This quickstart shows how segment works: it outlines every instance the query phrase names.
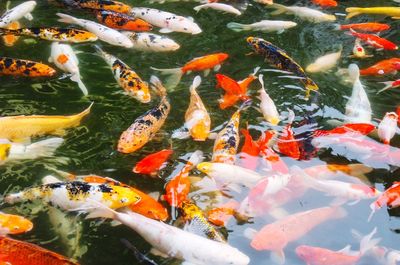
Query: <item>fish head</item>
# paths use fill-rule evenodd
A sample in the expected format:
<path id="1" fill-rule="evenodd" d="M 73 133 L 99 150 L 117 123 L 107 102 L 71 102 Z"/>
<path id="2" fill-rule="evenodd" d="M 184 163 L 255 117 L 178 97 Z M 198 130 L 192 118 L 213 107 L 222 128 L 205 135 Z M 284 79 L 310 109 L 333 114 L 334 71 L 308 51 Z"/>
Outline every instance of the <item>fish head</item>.
<path id="1" fill-rule="evenodd" d="M 145 134 L 138 134 L 140 135 L 135 134 L 128 130 L 127 130 L 122 133 L 120 138 L 118 142 L 117 150 L 122 153 L 132 153 L 144 146 L 148 141 L 148 136 Z"/>
<path id="2" fill-rule="evenodd" d="M 228 59 L 229 57 L 230 56 L 226 53 L 218 53 L 217 55 L 219 63 L 220 62 L 222 62 Z"/>
<path id="3" fill-rule="evenodd" d="M 127 206 L 134 204 L 136 204 L 140 201 L 142 197 L 136 192 L 130 188 L 129 187 L 125 187 L 113 185 L 109 185 L 103 184 L 104 187 L 109 187 L 112 189 L 104 189 L 108 191 L 104 192 L 103 193 L 103 200 L 107 203 L 110 208 L 115 209 Z"/>
<path id="4" fill-rule="evenodd" d="M 202 172 L 206 174 L 208 174 L 212 172 L 213 170 L 212 171 L 213 164 L 209 162 L 202 162 L 197 165 L 197 169 Z"/>
<path id="5" fill-rule="evenodd" d="M 305 261 L 311 261 L 316 253 L 315 254 L 314 248 L 306 245 L 299 245 L 295 250 L 296 253 L 299 258 Z"/>
<path id="6" fill-rule="evenodd" d="M 153 28 L 153 26 L 149 23 L 141 19 L 137 18 L 133 20 L 128 22 L 124 27 L 125 30 L 140 31 L 151 31 Z"/>
<path id="7" fill-rule="evenodd" d="M 19 234 L 24 233 L 30 231 L 33 227 L 33 223 L 30 221 L 20 216 L 4 214 L 0 214 L 0 227 L 4 227 L 8 229 L 9 230 L 9 234 Z"/>
<path id="8" fill-rule="evenodd" d="M 31 68 L 27 69 L 24 73 L 32 77 L 49 76 L 49 77 L 54 75 L 56 72 L 57 71 L 53 68 L 47 65 L 40 63 L 35 63 L 35 65 Z"/>
<path id="9" fill-rule="evenodd" d="M 89 42 L 87 41 L 93 42 L 98 40 L 98 36 L 91 32 L 83 30 L 75 30 L 74 33 L 74 38 L 75 42 Z"/>
<path id="10" fill-rule="evenodd" d="M 208 137 L 210 129 L 207 125 L 204 120 L 202 120 L 196 124 L 190 129 L 190 133 L 192 137 L 195 141 L 205 141 Z"/>

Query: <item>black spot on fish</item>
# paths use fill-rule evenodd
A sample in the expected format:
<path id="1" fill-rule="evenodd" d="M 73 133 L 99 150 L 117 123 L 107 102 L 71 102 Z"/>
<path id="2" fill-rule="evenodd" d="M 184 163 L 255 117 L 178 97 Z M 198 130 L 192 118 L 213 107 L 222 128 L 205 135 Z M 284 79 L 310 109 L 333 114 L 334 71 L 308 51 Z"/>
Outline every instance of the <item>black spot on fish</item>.
<path id="1" fill-rule="evenodd" d="M 7 69 L 8 68 L 13 64 L 13 59 L 9 58 L 5 58 L 7 59 L 4 59 L 4 65 Z"/>

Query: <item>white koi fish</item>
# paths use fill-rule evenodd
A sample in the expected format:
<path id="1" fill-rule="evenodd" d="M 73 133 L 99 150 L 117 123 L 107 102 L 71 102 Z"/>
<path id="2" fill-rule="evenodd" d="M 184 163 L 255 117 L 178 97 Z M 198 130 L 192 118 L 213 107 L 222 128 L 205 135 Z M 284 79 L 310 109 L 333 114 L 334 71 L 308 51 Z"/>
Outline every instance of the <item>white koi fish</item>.
<path id="1" fill-rule="evenodd" d="M 269 8 L 277 9 L 270 14 L 272 15 L 276 15 L 286 13 L 293 14 L 298 17 L 305 20 L 316 23 L 325 22 L 331 22 L 336 20 L 336 17 L 333 15 L 327 14 L 317 10 L 306 7 L 294 6 L 286 6 L 274 3 L 274 4 L 266 6 Z"/>
<path id="2" fill-rule="evenodd" d="M 60 44 L 57 42 L 53 42 L 51 46 L 51 55 L 48 61 L 53 63 L 60 69 L 65 72 L 71 73 L 73 75 L 69 78 L 74 82 L 76 82 L 83 93 L 86 97 L 88 95 L 88 91 L 86 87 L 81 80 L 81 77 L 79 67 L 79 61 L 75 53 L 70 45 L 66 44 Z"/>
<path id="3" fill-rule="evenodd" d="M 153 25 L 161 28 L 160 31 L 161 33 L 180 32 L 192 34 L 198 34 L 202 32 L 199 26 L 194 22 L 192 18 L 188 18 L 171 13 L 155 9 L 149 8 L 139 7 L 135 7 L 131 9 L 131 15 L 137 18 L 140 18 L 148 22 Z"/>
<path id="4" fill-rule="evenodd" d="M 270 97 L 266 92 L 264 86 L 263 75 L 259 75 L 259 82 L 261 83 L 261 87 L 259 91 L 260 94 L 259 97 L 261 101 L 260 104 L 260 108 L 263 115 L 266 121 L 267 121 L 273 125 L 277 125 L 280 121 L 280 117 L 276 107 L 273 101 Z"/>
<path id="5" fill-rule="evenodd" d="M 166 52 L 178 50 L 181 46 L 173 40 L 167 37 L 151 33 L 145 32 L 121 32 L 126 36 L 132 41 L 133 45 L 132 49 L 148 52 Z"/>
<path id="6" fill-rule="evenodd" d="M 331 69 L 336 66 L 337 63 L 341 56 L 342 50 L 341 48 L 338 52 L 330 53 L 324 55 L 318 58 L 312 63 L 305 68 L 306 72 L 314 73 L 321 72 L 325 72 Z"/>
<path id="7" fill-rule="evenodd" d="M 297 26 L 297 23 L 291 21 L 269 20 L 262 20 L 260 21 L 255 23 L 249 24 L 243 24 L 232 22 L 228 23 L 227 26 L 230 29 L 237 32 L 244 31 L 248 31 L 253 30 L 251 31 L 273 32 L 282 33 L 284 30 Z"/>
<path id="8" fill-rule="evenodd" d="M 133 44 L 130 39 L 118 31 L 92 21 L 83 19 L 79 19 L 62 13 L 56 13 L 60 18 L 58 21 L 63 23 L 74 24 L 78 25 L 98 36 L 99 39 L 110 44 L 127 48 L 132 48 Z"/>
<path id="9" fill-rule="evenodd" d="M 379 138 L 383 141 L 384 144 L 390 144 L 390 141 L 394 136 L 396 132 L 397 127 L 398 115 L 394 112 L 390 112 L 386 113 L 383 119 L 380 123 L 378 127 L 378 134 Z"/>
<path id="10" fill-rule="evenodd" d="M 0 17 L 0 28 L 4 28 L 5 27 L 11 23 L 20 19 L 24 17 L 29 20 L 33 20 L 33 15 L 32 17 L 31 13 L 37 5 L 36 1 L 27 1 L 9 10 Z"/>
<path id="11" fill-rule="evenodd" d="M 238 16 L 242 14 L 239 10 L 232 6 L 227 4 L 219 3 L 208 3 L 200 5 L 199 5 L 193 8 L 194 10 L 198 12 L 203 9 L 207 9 L 209 8 L 227 13 L 233 14 Z"/>

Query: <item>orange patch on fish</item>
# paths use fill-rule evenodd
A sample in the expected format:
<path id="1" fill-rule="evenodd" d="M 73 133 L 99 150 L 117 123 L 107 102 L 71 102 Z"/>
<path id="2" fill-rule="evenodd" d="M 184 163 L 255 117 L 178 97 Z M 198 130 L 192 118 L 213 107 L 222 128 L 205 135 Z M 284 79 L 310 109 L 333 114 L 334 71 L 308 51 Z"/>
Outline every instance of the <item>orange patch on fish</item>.
<path id="1" fill-rule="evenodd" d="M 57 62 L 61 63 L 59 64 L 64 64 L 69 60 L 68 56 L 64 55 L 66 54 L 62 54 L 57 57 Z"/>

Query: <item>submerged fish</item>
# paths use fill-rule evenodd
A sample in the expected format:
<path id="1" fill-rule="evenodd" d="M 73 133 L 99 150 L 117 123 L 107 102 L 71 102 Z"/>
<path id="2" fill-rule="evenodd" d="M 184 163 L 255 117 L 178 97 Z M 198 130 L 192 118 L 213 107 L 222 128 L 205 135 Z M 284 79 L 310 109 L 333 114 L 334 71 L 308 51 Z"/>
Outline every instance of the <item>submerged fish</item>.
<path id="1" fill-rule="evenodd" d="M 378 135 L 384 144 L 390 144 L 390 140 L 393 138 L 396 133 L 397 127 L 398 115 L 394 112 L 387 112 L 382 120 L 378 126 Z"/>
<path id="2" fill-rule="evenodd" d="M 151 24 L 141 19 L 132 17 L 132 16 L 122 13 L 106 10 L 100 10 L 96 12 L 98 21 L 102 23 L 111 28 L 120 30 L 137 31 L 149 31 L 153 28 Z"/>
<path id="3" fill-rule="evenodd" d="M 271 15 L 276 15 L 280 14 L 285 13 L 293 14 L 298 17 L 305 20 L 316 23 L 325 22 L 331 22 L 336 20 L 336 17 L 333 15 L 327 14 L 317 10 L 306 7 L 294 6 L 286 6 L 279 4 L 274 3 L 274 4 L 267 6 L 267 8 L 272 8 L 277 10 L 273 12 L 271 12 Z"/>
<path id="4" fill-rule="evenodd" d="M 20 59 L 16 59 L 7 57 L 0 57 L 0 75 L 24 76 L 29 77 L 49 77 L 53 76 L 56 72 L 56 70 L 45 64 L 33 61 Z"/>
<path id="5" fill-rule="evenodd" d="M 33 223 L 23 217 L 15 215 L 3 213 L 4 212 L 0 212 L 0 237 L 4 235 L 13 234 L 19 234 L 23 233 L 28 232 L 33 228 Z"/>
<path id="6" fill-rule="evenodd" d="M 164 149 L 160 151 L 149 155 L 145 157 L 137 163 L 133 169 L 134 173 L 150 175 L 153 176 L 157 174 L 160 169 L 164 166 L 166 162 L 173 153 L 173 150 L 169 149 Z"/>
<path id="7" fill-rule="evenodd" d="M 139 77 L 137 73 L 126 64 L 114 56 L 103 51 L 99 46 L 95 46 L 97 51 L 103 58 L 111 68 L 115 78 L 118 83 L 124 90 L 128 95 L 136 99 L 142 103 L 149 103 L 151 99 L 151 96 L 149 88 L 146 82 L 145 82 Z"/>
<path id="8" fill-rule="evenodd" d="M 284 30 L 297 26 L 297 23 L 291 21 L 269 20 L 261 20 L 261 21 L 250 24 L 242 24 L 233 22 L 227 23 L 227 27 L 233 30 L 238 32 L 243 31 L 254 31 L 271 32 L 275 32 L 282 33 Z"/>
<path id="9" fill-rule="evenodd" d="M 24 17 L 28 19 L 28 20 L 32 20 L 33 18 L 32 14 L 31 13 L 37 5 L 36 1 L 27 1 L 9 10 L 2 15 L 0 17 L 0 28 L 3 28 L 7 26 L 13 22 L 18 20 Z"/>
<path id="10" fill-rule="evenodd" d="M 348 123 L 330 130 L 315 130 L 313 134 L 314 137 L 326 136 L 330 135 L 339 134 L 349 134 L 353 133 L 357 135 L 361 134 L 363 135 L 367 135 L 372 132 L 375 128 L 375 126 L 369 123 Z"/>
<path id="11" fill-rule="evenodd" d="M 388 24 L 379 23 L 373 22 L 368 22 L 366 23 L 349 24 L 345 25 L 338 25 L 338 29 L 343 30 L 349 30 L 351 29 L 359 31 L 368 32 L 379 32 L 384 31 L 390 29 L 390 25 Z"/>
<path id="12" fill-rule="evenodd" d="M 395 182 L 378 197 L 376 201 L 371 204 L 370 207 L 372 211 L 371 215 L 377 210 L 385 206 L 386 206 L 391 209 L 392 208 L 396 208 L 400 206 L 400 182 Z"/>
<path id="13" fill-rule="evenodd" d="M 143 32 L 121 32 L 130 39 L 133 44 L 132 49 L 141 51 L 150 52 L 168 52 L 178 50 L 181 46 L 173 40 L 165 36 L 151 33 Z"/>
<path id="14" fill-rule="evenodd" d="M 193 8 L 194 10 L 198 12 L 203 9 L 207 9 L 209 8 L 221 11 L 225 13 L 228 13 L 233 14 L 238 16 L 242 14 L 239 10 L 232 6 L 227 4 L 212 2 L 213 3 L 208 3 L 197 6 Z"/>
<path id="15" fill-rule="evenodd" d="M 400 7 L 371 7 L 365 8 L 353 7 L 349 7 L 345 9 L 348 14 L 345 19 L 348 19 L 358 15 L 365 14 L 383 15 L 390 16 L 394 19 L 399 19 L 400 17 Z"/>
<path id="16" fill-rule="evenodd" d="M 264 86 L 263 75 L 259 75 L 259 81 L 261 85 L 261 87 L 259 91 L 260 104 L 260 108 L 265 120 L 275 126 L 276 125 L 280 122 L 280 116 L 277 109 L 275 104 L 268 94 L 267 93 Z"/>
<path id="17" fill-rule="evenodd" d="M 341 56 L 342 50 L 341 48 L 338 52 L 330 53 L 324 55 L 318 58 L 312 63 L 305 68 L 306 72 L 314 73 L 321 72 L 325 72 L 331 69 L 336 66 L 337 63 Z"/>
<path id="18" fill-rule="evenodd" d="M 279 137 L 277 142 L 277 146 L 280 153 L 289 157 L 296 159 L 300 159 L 301 156 L 299 142 L 294 136 L 294 133 L 292 129 L 292 125 L 294 118 L 294 114 L 290 109 L 289 114 L 289 116 L 288 123 Z"/>

